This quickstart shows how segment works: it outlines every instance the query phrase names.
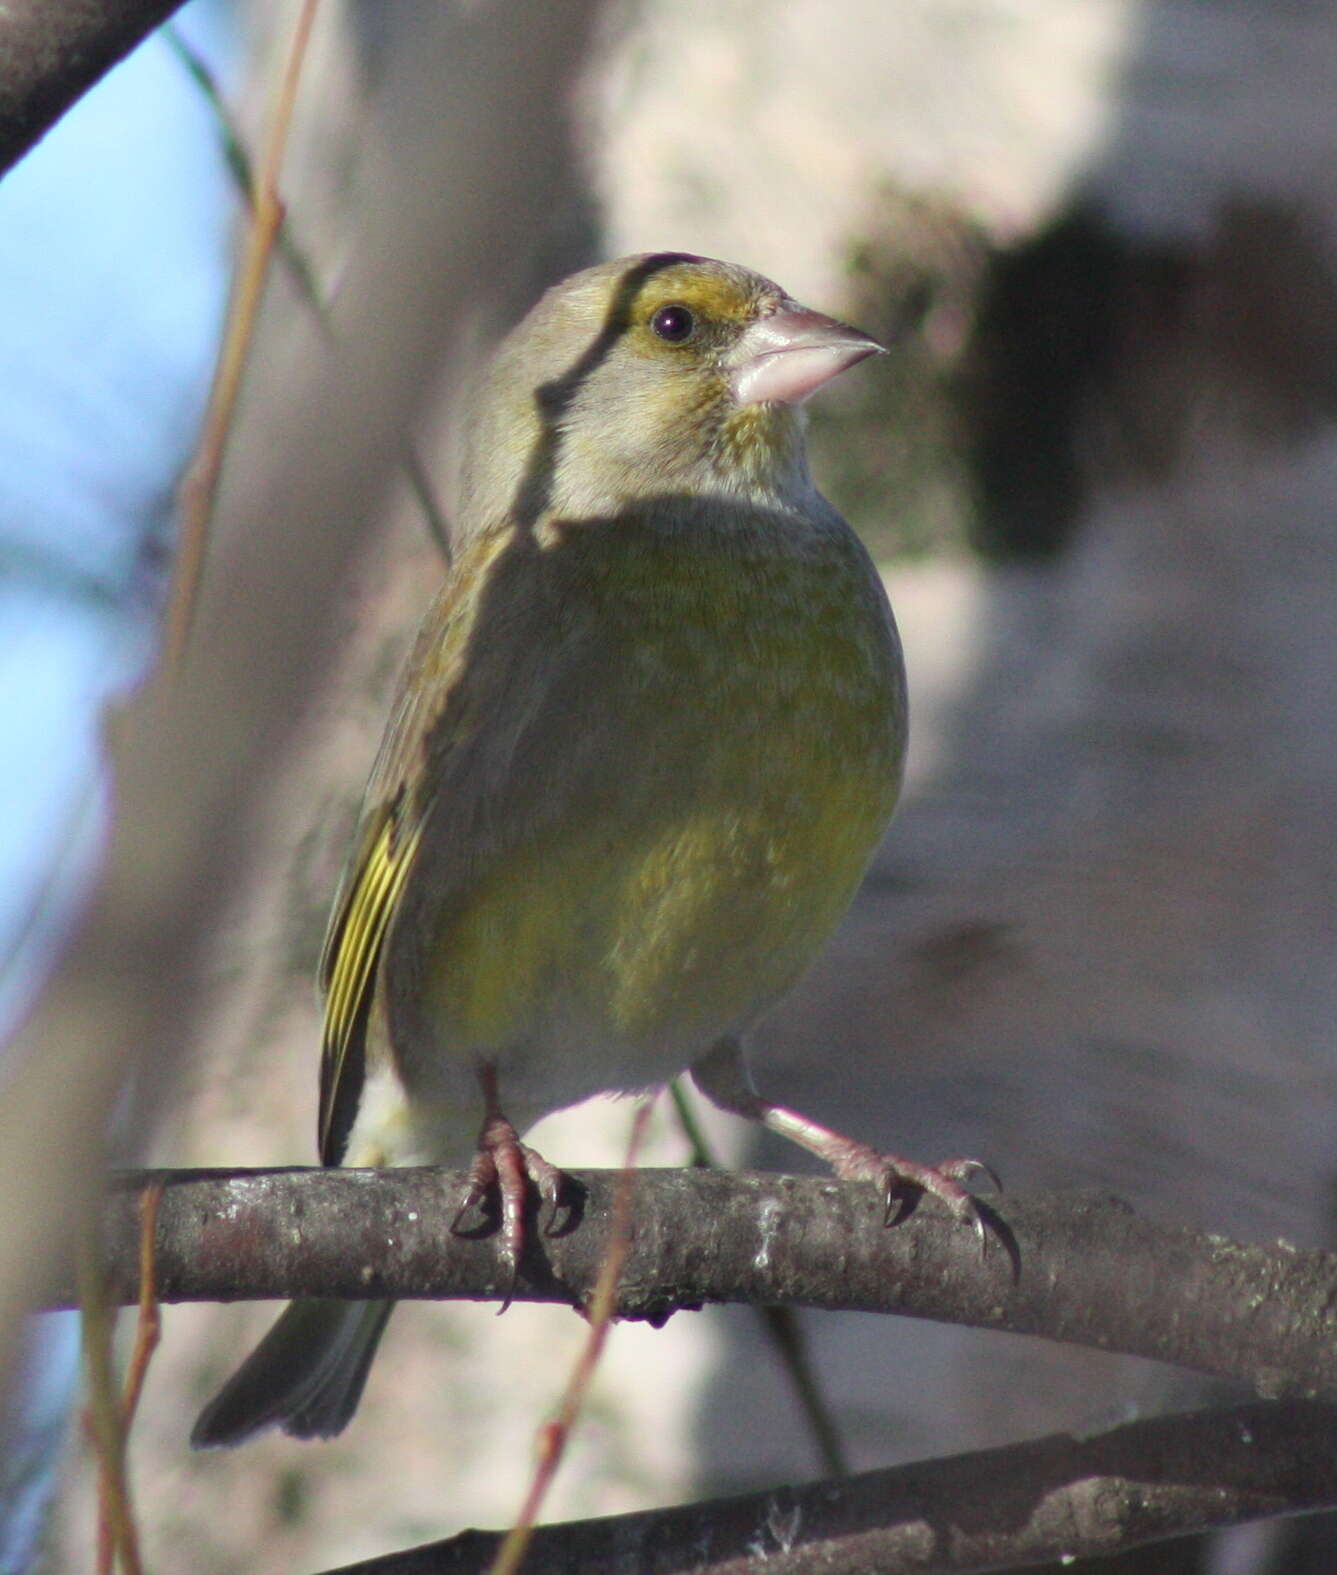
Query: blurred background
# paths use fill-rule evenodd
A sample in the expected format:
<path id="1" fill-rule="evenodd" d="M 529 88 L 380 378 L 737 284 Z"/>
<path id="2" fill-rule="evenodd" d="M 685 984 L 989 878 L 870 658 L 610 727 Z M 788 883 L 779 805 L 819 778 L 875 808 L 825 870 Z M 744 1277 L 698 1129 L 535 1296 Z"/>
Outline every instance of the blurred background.
<path id="1" fill-rule="evenodd" d="M 554 279 L 601 256 L 672 247 L 735 259 L 884 338 L 893 353 L 835 386 L 813 406 L 813 469 L 883 563 L 908 647 L 914 748 L 906 799 L 855 909 L 823 962 L 759 1037 L 753 1060 L 767 1094 L 920 1159 L 977 1152 L 1014 1188 L 1100 1186 L 1149 1213 L 1247 1238 L 1333 1244 L 1337 989 L 1337 553 L 1337 7 L 1306 0 L 804 0 L 626 0 L 461 6 L 324 0 L 306 67 L 282 188 L 325 315 L 277 262 L 227 476 L 189 673 L 166 700 L 118 711 L 110 777 L 99 716 L 146 671 L 170 546 L 170 501 L 205 395 L 243 206 L 226 165 L 218 116 L 175 42 L 158 37 L 110 77 L 0 187 L 0 355 L 10 371 L 0 442 L 4 794 L 1 1000 L 15 1104 L 60 1175 L 95 1142 L 117 1089 L 116 1157 L 170 1165 L 295 1164 L 313 1159 L 318 1032 L 312 977 L 326 912 L 395 671 L 442 563 L 405 472 L 410 444 L 449 511 L 453 395 L 460 371 Z M 325 1446 L 268 1438 L 228 1456 L 189 1453 L 194 1412 L 273 1316 L 272 1307 L 170 1308 L 131 1449 L 148 1562 L 163 1571 L 311 1571 L 513 1516 L 530 1456 L 583 1327 L 560 1309 L 404 1306 L 351 1429 Z M 821 1474 L 784 1379 L 745 1309 L 617 1331 L 549 1515 L 608 1513 Z M 814 1358 L 857 1469 L 1107 1423 L 1224 1392 L 1152 1364 L 887 1318 L 806 1318 Z M 291 14 L 198 1 L 180 20 L 252 146 L 266 117 Z M 1305 1575 L 1334 1566 L 1321 1521 L 1145 1554 L 1117 1568 L 1222 1575 Z M 94 1517 L 87 1459 L 68 1447 L 38 1568 L 87 1569 Z M 543 1123 L 539 1146 L 558 1165 L 617 1164 L 630 1110 L 599 1102 Z M 747 1134 L 721 1118 L 709 1126 L 732 1161 L 793 1167 L 793 1150 L 744 1150 Z M 37 1524 L 38 1468 L 11 1487 L 10 1528 Z M 69 1077 L 92 1094 L 47 1135 L 44 1115 Z M 649 1163 L 681 1163 L 687 1148 L 663 1109 Z M 64 948 L 99 868 L 106 876 L 75 945 Z"/>

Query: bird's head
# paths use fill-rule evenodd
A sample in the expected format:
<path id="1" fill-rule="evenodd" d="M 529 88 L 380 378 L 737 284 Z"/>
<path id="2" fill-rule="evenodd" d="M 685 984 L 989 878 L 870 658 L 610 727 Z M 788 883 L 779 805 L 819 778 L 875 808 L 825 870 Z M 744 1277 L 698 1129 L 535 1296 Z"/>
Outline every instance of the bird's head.
<path id="1" fill-rule="evenodd" d="M 659 494 L 720 495 L 768 503 L 792 501 L 810 489 L 803 449 L 802 403 L 829 379 L 882 348 L 866 334 L 796 303 L 769 279 L 735 265 L 677 252 L 629 257 L 580 272 L 551 289 L 500 346 L 476 393 L 463 467 L 461 509 L 466 527 L 517 513 L 532 520 L 548 509 L 575 518 L 600 515 Z"/>

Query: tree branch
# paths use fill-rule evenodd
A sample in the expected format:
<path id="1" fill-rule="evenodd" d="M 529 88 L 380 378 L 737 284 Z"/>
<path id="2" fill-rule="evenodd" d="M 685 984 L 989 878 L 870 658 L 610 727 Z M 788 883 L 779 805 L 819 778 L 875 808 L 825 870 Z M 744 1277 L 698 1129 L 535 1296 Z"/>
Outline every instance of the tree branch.
<path id="1" fill-rule="evenodd" d="M 110 6 L 103 0 L 11 0 L 0 9 L 0 175 L 13 166 L 88 89 L 179 7 L 183 0 L 121 0 Z"/>
<path id="2" fill-rule="evenodd" d="M 1143 1544 L 1285 1513 L 1326 1508 L 1337 1502 L 1337 1412 L 1325 1405 L 1287 1402 L 1253 1404 L 1228 1410 L 1139 1421 L 1087 1439 L 1060 1434 L 1023 1444 L 723 1500 L 538 1528 L 529 1549 L 525 1575 L 558 1575 L 574 1569 L 598 1569 L 622 1575 L 796 1575 L 963 1575 L 1031 1566 L 1039 1562 L 1119 1552 Z M 451 1539 L 348 1566 L 328 1575 L 476 1575 L 486 1569 L 500 1539 L 497 1533 L 467 1531 Z"/>
<path id="3" fill-rule="evenodd" d="M 876 1188 L 811 1178 L 667 1170 L 638 1172 L 633 1209 L 635 1232 L 618 1293 L 618 1317 L 661 1321 L 674 1311 L 718 1301 L 886 1312 L 1032 1335 L 1155 1359 L 1246 1382 L 1267 1396 L 1337 1399 L 1337 1255 L 1278 1244 L 1262 1248 L 1142 1219 L 1118 1199 L 1083 1193 L 1039 1194 L 985 1206 L 990 1238 L 982 1255 L 973 1235 L 933 1205 L 919 1207 L 894 1228 L 884 1228 Z M 462 1174 L 427 1168 L 382 1171 L 130 1172 L 114 1179 L 104 1218 L 112 1298 L 127 1304 L 138 1297 L 138 1193 L 153 1179 L 164 1182 L 157 1245 L 158 1291 L 164 1301 L 261 1299 L 292 1296 L 491 1299 L 506 1281 L 488 1220 L 470 1237 L 453 1236 L 448 1226 L 466 1182 Z M 574 1172 L 557 1234 L 531 1227 L 515 1299 L 584 1303 L 608 1250 L 611 1199 L 618 1172 Z M 69 1303 L 69 1277 L 57 1299 Z"/>

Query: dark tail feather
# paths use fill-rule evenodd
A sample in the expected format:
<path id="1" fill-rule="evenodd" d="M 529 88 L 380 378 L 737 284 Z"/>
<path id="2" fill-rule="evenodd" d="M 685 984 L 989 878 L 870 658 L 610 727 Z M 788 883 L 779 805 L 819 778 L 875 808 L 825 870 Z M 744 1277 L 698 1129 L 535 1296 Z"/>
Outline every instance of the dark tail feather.
<path id="1" fill-rule="evenodd" d="M 390 1301 L 352 1302 L 309 1298 L 291 1303 L 261 1342 L 201 1413 L 190 1436 L 195 1448 L 233 1447 L 272 1424 L 298 1439 L 329 1438 L 341 1432 L 356 1410 L 371 1362 L 394 1303 Z"/>

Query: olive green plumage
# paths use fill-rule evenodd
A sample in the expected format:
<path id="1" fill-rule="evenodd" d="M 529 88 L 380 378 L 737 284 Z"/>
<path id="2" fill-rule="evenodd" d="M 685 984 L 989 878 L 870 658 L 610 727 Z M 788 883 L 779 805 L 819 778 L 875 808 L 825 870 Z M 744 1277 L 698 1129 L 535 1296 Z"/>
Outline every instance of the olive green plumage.
<path id="1" fill-rule="evenodd" d="M 766 279 L 727 264 L 663 253 L 601 266 L 556 286 L 502 344 L 477 390 L 466 434 L 456 558 L 404 669 L 331 922 L 320 976 L 326 1004 L 319 1149 L 326 1165 L 465 1161 L 480 1119 L 479 1066 L 495 1068 L 502 1105 L 517 1127 L 593 1093 L 653 1088 L 750 1026 L 799 976 L 841 917 L 895 805 L 906 737 L 900 648 L 881 583 L 863 548 L 808 478 L 798 403 L 813 387 L 877 347 L 859 334 L 799 308 Z M 386 1313 L 297 1303 L 196 1426 L 196 1443 L 232 1443 L 275 1420 L 302 1437 L 338 1431 L 350 1415 Z"/>

